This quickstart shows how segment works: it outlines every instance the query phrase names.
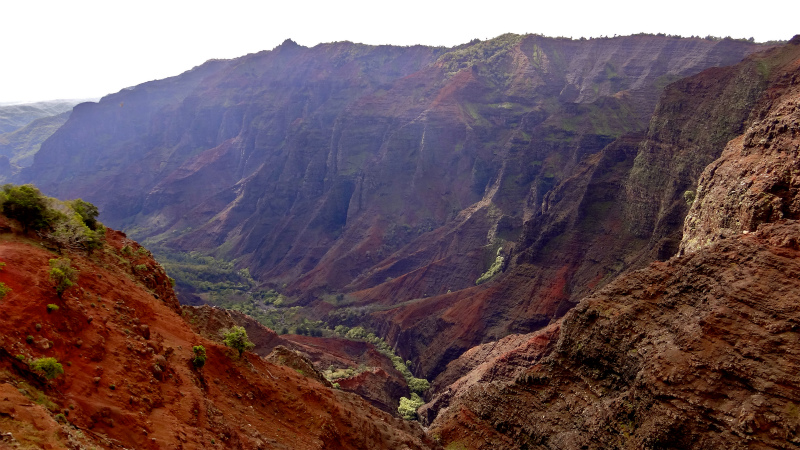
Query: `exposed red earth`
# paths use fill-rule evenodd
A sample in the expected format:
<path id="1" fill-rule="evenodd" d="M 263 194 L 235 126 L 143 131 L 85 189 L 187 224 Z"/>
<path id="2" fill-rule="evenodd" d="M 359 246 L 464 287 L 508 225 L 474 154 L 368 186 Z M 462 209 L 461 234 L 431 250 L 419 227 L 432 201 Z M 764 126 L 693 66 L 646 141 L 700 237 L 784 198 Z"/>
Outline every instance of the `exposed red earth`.
<path id="1" fill-rule="evenodd" d="M 58 298 L 48 277 L 48 260 L 60 256 L 41 246 L 41 239 L 22 235 L 16 223 L 2 217 L 0 221 L 0 261 L 5 262 L 0 278 L 11 290 L 0 302 L 0 430 L 4 432 L 0 446 L 27 448 L 219 448 L 353 449 L 374 448 L 428 448 L 433 446 L 418 424 L 401 420 L 375 408 L 356 395 L 330 388 L 283 365 L 271 363 L 248 351 L 240 359 L 235 351 L 197 334 L 183 318 L 166 274 L 145 250 L 119 232 L 108 229 L 106 246 L 89 256 L 82 252 L 64 251 L 80 273 L 77 283 Z M 27 366 L 32 359 L 54 356 L 62 365 L 65 373 L 49 381 Z M 204 345 L 209 358 L 201 370 L 191 365 L 194 345 Z M 131 257 L 120 251 L 125 244 L 133 250 Z M 59 309 L 48 313 L 47 304 L 56 304 Z"/>

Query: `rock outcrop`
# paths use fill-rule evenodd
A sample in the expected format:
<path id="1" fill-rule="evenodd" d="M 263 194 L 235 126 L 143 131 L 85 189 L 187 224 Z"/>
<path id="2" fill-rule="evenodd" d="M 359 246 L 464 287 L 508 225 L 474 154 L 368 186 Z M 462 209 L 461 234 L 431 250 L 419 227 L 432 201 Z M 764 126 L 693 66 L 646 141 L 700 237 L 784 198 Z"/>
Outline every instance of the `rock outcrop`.
<path id="1" fill-rule="evenodd" d="M 582 298 L 601 288 L 627 270 L 644 267 L 653 260 L 664 260 L 677 253 L 682 235 L 683 221 L 689 210 L 687 195 L 693 195 L 703 169 L 721 155 L 727 142 L 745 131 L 760 105 L 774 94 L 773 90 L 797 57 L 797 46 L 791 44 L 781 48 L 752 55 L 735 66 L 710 69 L 666 86 L 645 133 L 627 133 L 597 152 L 582 159 L 567 177 L 546 193 L 528 220 L 523 223 L 521 235 L 506 256 L 510 263 L 504 273 L 486 285 L 425 299 L 374 314 L 376 326 L 392 341 L 416 355 L 421 373 L 435 378 L 454 356 L 480 343 L 496 340 L 510 333 L 526 333 L 544 326 L 559 318 Z M 417 273 L 412 273 L 390 283 L 394 286 L 417 282 Z M 389 290 L 380 286 L 379 296 L 390 297 Z"/>
<path id="2" fill-rule="evenodd" d="M 800 222 L 787 221 L 763 225 L 757 232 L 719 241 L 693 253 L 624 276 L 579 304 L 564 319 L 553 352 L 541 360 L 535 360 L 512 380 L 484 381 L 466 376 L 444 394 L 453 399 L 434 421 L 430 431 L 446 445 L 462 445 L 468 448 L 631 448 L 789 448 L 798 439 L 793 407 L 800 398 L 799 362 L 797 346 L 800 256 L 797 240 Z M 505 370 L 506 363 L 498 359 L 493 370 Z"/>
<path id="3" fill-rule="evenodd" d="M 532 354 L 527 343 L 505 351 L 504 355 L 531 354 L 528 363 L 508 363 L 498 356 L 481 365 L 470 361 L 468 352 L 448 366 L 473 369 L 448 386 L 436 385 L 438 394 L 422 409 L 433 422 L 430 431 L 446 445 L 470 448 L 789 448 L 800 442 L 794 406 L 800 398 L 798 331 L 799 324 L 800 224 L 793 215 L 799 197 L 792 174 L 796 171 L 800 134 L 794 126 L 800 100 L 800 37 L 784 47 L 751 58 L 728 71 L 710 70 L 684 82 L 688 87 L 711 76 L 720 76 L 746 88 L 746 73 L 753 67 L 763 67 L 760 94 L 751 98 L 742 135 L 731 140 L 720 157 L 705 169 L 685 225 L 680 255 L 626 274 L 581 301 L 557 326 L 561 330 L 543 341 Z M 500 377 L 486 377 L 486 373 L 508 374 Z"/>
<path id="4" fill-rule="evenodd" d="M 254 345 L 253 352 L 261 356 L 272 358 L 279 347 L 298 353 L 313 366 L 313 371 L 304 370 L 304 373 L 318 373 L 331 367 L 352 371 L 353 375 L 336 380 L 342 390 L 358 394 L 376 407 L 396 416 L 400 398 L 409 395 L 409 389 L 403 374 L 398 371 L 388 357 L 382 354 L 370 343 L 333 337 L 316 337 L 297 335 L 279 335 L 250 317 L 237 311 L 227 310 L 206 305 L 197 307 L 182 305 L 181 310 L 184 317 L 198 333 L 211 340 L 222 343 L 222 332 L 236 326 L 243 326 Z M 329 384 L 326 380 L 323 384 Z"/>
<path id="5" fill-rule="evenodd" d="M 0 250 L 2 293 L 0 300 L 0 418 L 2 425 L 0 447 L 75 448 L 284 448 L 289 449 L 436 448 L 417 425 L 394 417 L 375 408 L 356 395 L 332 389 L 288 366 L 272 364 L 248 351 L 243 355 L 197 334 L 183 318 L 168 279 L 149 253 L 119 232 L 108 229 L 104 246 L 88 256 L 83 251 L 61 250 L 79 272 L 75 285 L 58 295 L 53 288 L 48 261 L 58 255 L 44 248 L 42 239 L 24 233 L 16 222 L 0 216 Z M 63 373 L 50 380 L 35 365 L 42 358 L 55 358 Z M 207 359 L 202 367 L 194 364 L 193 346 L 203 345 Z"/>

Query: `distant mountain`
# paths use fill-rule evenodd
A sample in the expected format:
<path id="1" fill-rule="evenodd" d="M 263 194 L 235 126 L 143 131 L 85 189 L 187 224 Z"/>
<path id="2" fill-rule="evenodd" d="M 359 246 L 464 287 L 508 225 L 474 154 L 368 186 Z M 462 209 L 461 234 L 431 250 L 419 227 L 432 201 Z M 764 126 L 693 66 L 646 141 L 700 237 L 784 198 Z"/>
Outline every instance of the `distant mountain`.
<path id="1" fill-rule="evenodd" d="M 77 104 L 85 100 L 55 100 L 51 101 L 47 101 L 19 104 L 6 104 L 0 105 L 0 135 L 12 132 L 25 126 L 38 119 L 50 116 L 55 116 L 71 110 Z"/>
<path id="2" fill-rule="evenodd" d="M 12 164 L 19 167 L 26 167 L 32 164 L 34 155 L 39 149 L 42 143 L 48 138 L 61 126 L 68 120 L 71 110 L 57 115 L 40 118 L 35 120 L 21 128 L 11 132 L 0 135 L 0 155 L 5 156 L 9 159 Z"/>
<path id="3" fill-rule="evenodd" d="M 758 72 L 723 92 L 712 85 L 676 87 L 669 84 L 710 67 L 730 65 L 766 47 L 742 41 L 689 39 L 645 35 L 585 40 L 505 35 L 452 48 L 369 46 L 342 42 L 306 48 L 289 41 L 273 50 L 224 61 L 212 61 L 176 77 L 140 85 L 76 107 L 68 121 L 45 142 L 19 180 L 36 182 L 47 194 L 83 198 L 99 205 L 105 221 L 157 246 L 209 252 L 248 268 L 255 278 L 281 290 L 313 316 L 335 324 L 367 324 L 414 364 L 415 372 L 433 378 L 465 350 L 486 341 L 539 329 L 566 313 L 580 298 L 602 287 L 626 269 L 671 256 L 678 248 L 686 205 L 683 192 L 692 189 L 703 167 L 717 157 L 727 139 L 740 132 L 749 106 L 764 88 Z M 702 96 L 729 95 L 735 101 L 702 110 Z M 695 106 L 701 108 L 690 118 L 684 113 Z M 714 115 L 724 108 L 730 116 Z"/>

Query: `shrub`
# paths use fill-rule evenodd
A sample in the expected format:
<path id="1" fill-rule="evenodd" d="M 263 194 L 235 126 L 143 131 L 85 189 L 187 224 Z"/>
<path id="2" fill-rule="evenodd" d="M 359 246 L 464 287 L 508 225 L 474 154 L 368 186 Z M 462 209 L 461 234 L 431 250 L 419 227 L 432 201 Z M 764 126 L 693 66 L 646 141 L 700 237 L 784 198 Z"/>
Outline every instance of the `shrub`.
<path id="1" fill-rule="evenodd" d="M 499 248 L 497 251 L 496 259 L 489 269 L 478 278 L 475 283 L 477 285 L 481 284 L 490 279 L 502 270 L 504 262 L 504 258 L 501 254 L 502 248 Z"/>
<path id="2" fill-rule="evenodd" d="M 95 250 L 102 247 L 105 236 L 105 228 L 101 225 L 96 225 L 97 230 L 90 229 L 81 219 L 78 214 L 66 210 L 59 219 L 55 221 L 50 232 L 44 234 L 44 237 L 54 243 L 60 250 L 64 248 L 85 249 L 89 255 Z M 62 205 L 61 209 L 65 209 Z"/>
<path id="3" fill-rule="evenodd" d="M 64 373 L 63 367 L 54 357 L 46 357 L 44 358 L 40 358 L 33 361 L 30 366 L 32 370 L 43 373 L 47 379 L 52 379 Z"/>
<path id="4" fill-rule="evenodd" d="M 91 203 L 83 201 L 82 199 L 76 199 L 66 203 L 77 213 L 81 220 L 90 230 L 94 231 L 98 229 L 99 223 L 96 219 L 99 214 L 98 208 Z"/>
<path id="5" fill-rule="evenodd" d="M 50 274 L 50 278 L 54 285 L 58 296 L 61 297 L 66 289 L 73 286 L 78 276 L 78 271 L 71 266 L 71 260 L 68 258 L 49 259 L 49 263 L 51 267 Z"/>
<path id="6" fill-rule="evenodd" d="M 696 193 L 692 190 L 688 190 L 684 192 L 683 196 L 685 203 L 686 201 L 687 206 L 691 206 L 693 203 L 696 197 Z"/>
<path id="7" fill-rule="evenodd" d="M 23 231 L 34 230 L 39 230 L 49 226 L 47 215 L 48 210 L 47 205 L 47 198 L 35 187 L 29 184 L 18 186 L 7 184 L 2 187 L 5 199 L 2 204 L 2 208 L 5 215 L 10 218 L 18 220 L 23 227 Z"/>
<path id="8" fill-rule="evenodd" d="M 51 313 L 59 310 L 59 309 L 58 305 L 54 304 L 48 304 L 46 308 L 48 313 Z"/>
<path id="9" fill-rule="evenodd" d="M 2 282 L 0 282 L 0 299 L 4 298 L 8 293 L 12 291 L 12 289 Z"/>
<path id="10" fill-rule="evenodd" d="M 411 393 L 411 398 L 401 397 L 400 402 L 398 409 L 398 413 L 402 416 L 401 417 L 407 420 L 415 420 L 417 417 L 417 409 L 423 405 L 423 401 L 419 395 L 415 393 Z"/>
<path id="11" fill-rule="evenodd" d="M 201 368 L 205 365 L 207 358 L 206 351 L 203 345 L 199 345 L 197 346 L 193 346 L 194 358 L 193 356 L 192 363 L 196 368 Z"/>
<path id="12" fill-rule="evenodd" d="M 225 345 L 238 351 L 240 358 L 244 351 L 252 349 L 254 345 L 248 338 L 246 331 L 242 326 L 235 326 L 223 334 L 223 341 Z"/>
<path id="13" fill-rule="evenodd" d="M 430 387 L 430 383 L 425 379 L 412 377 L 408 382 L 409 389 L 413 392 L 421 394 L 425 392 Z"/>

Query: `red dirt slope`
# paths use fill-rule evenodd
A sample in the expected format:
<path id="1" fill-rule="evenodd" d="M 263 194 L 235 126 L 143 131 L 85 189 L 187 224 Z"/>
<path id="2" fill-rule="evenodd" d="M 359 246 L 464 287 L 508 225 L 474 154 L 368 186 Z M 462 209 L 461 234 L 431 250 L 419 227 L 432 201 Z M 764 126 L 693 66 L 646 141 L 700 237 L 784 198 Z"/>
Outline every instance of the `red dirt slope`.
<path id="1" fill-rule="evenodd" d="M 59 256 L 44 248 L 38 240 L 15 233 L 16 224 L 0 216 L 0 261 L 5 263 L 0 280 L 13 290 L 0 300 L 0 430 L 11 435 L 0 436 L 0 447 L 17 444 L 43 448 L 77 448 L 81 445 L 108 448 L 274 448 L 297 449 L 428 448 L 430 444 L 417 424 L 404 422 L 374 408 L 355 395 L 327 388 L 287 367 L 270 364 L 250 352 L 239 359 L 233 351 L 196 334 L 178 313 L 177 302 L 162 267 L 122 233 L 108 230 L 106 246 L 89 257 L 77 252 L 66 254 L 81 273 L 76 284 L 58 298 L 48 277 L 48 260 Z M 54 357 L 63 364 L 64 374 L 50 381 L 31 371 L 27 362 L 40 357 Z M 190 363 L 193 345 L 204 345 L 209 356 L 205 367 L 197 371 Z M 130 246 L 132 257 L 120 252 L 124 244 Z M 59 309 L 48 314 L 47 304 L 56 304 Z"/>

